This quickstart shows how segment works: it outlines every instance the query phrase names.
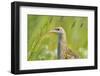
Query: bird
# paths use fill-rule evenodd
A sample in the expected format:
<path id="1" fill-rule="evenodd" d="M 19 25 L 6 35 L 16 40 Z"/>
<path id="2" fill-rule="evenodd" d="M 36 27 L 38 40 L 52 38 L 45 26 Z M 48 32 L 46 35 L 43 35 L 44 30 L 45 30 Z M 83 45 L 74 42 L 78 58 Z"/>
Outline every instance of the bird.
<path id="1" fill-rule="evenodd" d="M 50 29 L 50 33 L 54 33 L 57 34 L 58 38 L 58 44 L 57 42 L 58 48 L 57 46 L 58 51 L 57 49 L 57 55 L 58 57 L 56 58 L 61 59 L 78 59 L 79 57 L 80 56 L 76 54 L 73 50 L 68 47 L 67 43 L 67 39 L 65 30 L 61 27 L 54 27 L 51 31 Z"/>

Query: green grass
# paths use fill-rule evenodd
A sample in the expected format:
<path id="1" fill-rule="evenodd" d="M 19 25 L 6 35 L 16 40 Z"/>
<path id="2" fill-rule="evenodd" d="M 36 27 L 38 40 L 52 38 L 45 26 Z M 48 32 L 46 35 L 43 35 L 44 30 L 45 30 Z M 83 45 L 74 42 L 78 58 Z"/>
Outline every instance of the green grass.
<path id="1" fill-rule="evenodd" d="M 28 29 L 28 33 L 27 38 L 28 36 L 28 42 L 27 40 L 28 47 L 27 51 L 28 53 L 27 57 L 28 61 L 37 60 L 52 60 L 57 59 L 56 53 L 57 45 L 57 39 L 58 41 L 57 35 L 53 34 L 51 34 L 48 32 L 54 28 L 55 27 L 59 27 L 57 26 L 63 27 L 64 31 L 65 30 L 67 38 L 67 45 L 78 54 L 79 54 L 80 58 L 87 58 L 88 46 L 88 18 L 86 17 L 70 16 L 50 16 L 34 15 L 28 15 L 28 26 L 27 24 Z"/>

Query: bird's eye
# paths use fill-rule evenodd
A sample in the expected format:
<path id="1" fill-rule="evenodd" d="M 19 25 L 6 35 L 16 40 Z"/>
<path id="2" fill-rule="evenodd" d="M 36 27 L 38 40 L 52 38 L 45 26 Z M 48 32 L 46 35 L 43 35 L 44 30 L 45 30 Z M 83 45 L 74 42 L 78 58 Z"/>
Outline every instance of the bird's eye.
<path id="1" fill-rule="evenodd" d="M 59 31 L 61 29 L 56 28 L 55 30 Z"/>

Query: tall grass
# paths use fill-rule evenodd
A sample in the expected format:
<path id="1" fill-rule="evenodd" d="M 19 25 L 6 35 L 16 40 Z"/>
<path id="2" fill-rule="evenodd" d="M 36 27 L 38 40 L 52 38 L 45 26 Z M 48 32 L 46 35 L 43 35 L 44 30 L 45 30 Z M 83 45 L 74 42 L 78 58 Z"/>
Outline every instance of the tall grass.
<path id="1" fill-rule="evenodd" d="M 65 30 L 67 38 L 67 44 L 69 48 L 70 48 L 80 56 L 80 58 L 87 58 L 88 52 L 87 54 L 88 50 L 88 18 L 86 17 L 70 16 L 51 16 L 35 15 L 28 15 L 28 26 L 27 24 L 28 30 L 27 28 L 28 32 L 27 38 L 28 36 L 28 42 L 27 40 L 28 47 L 27 51 L 28 53 L 27 57 L 28 61 L 37 60 L 52 60 L 57 59 L 57 53 L 56 55 L 57 47 L 58 38 L 56 34 L 51 34 L 48 32 L 54 28 L 54 27 L 58 27 L 59 26 L 63 28 Z"/>

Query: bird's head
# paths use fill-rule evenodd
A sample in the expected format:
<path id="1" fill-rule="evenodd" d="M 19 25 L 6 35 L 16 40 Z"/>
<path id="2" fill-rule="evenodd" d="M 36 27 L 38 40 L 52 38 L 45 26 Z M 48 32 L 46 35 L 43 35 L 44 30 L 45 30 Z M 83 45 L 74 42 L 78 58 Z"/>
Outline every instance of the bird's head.
<path id="1" fill-rule="evenodd" d="M 63 34 L 64 33 L 64 29 L 61 27 L 57 27 L 53 28 L 50 32 L 51 33 Z"/>

